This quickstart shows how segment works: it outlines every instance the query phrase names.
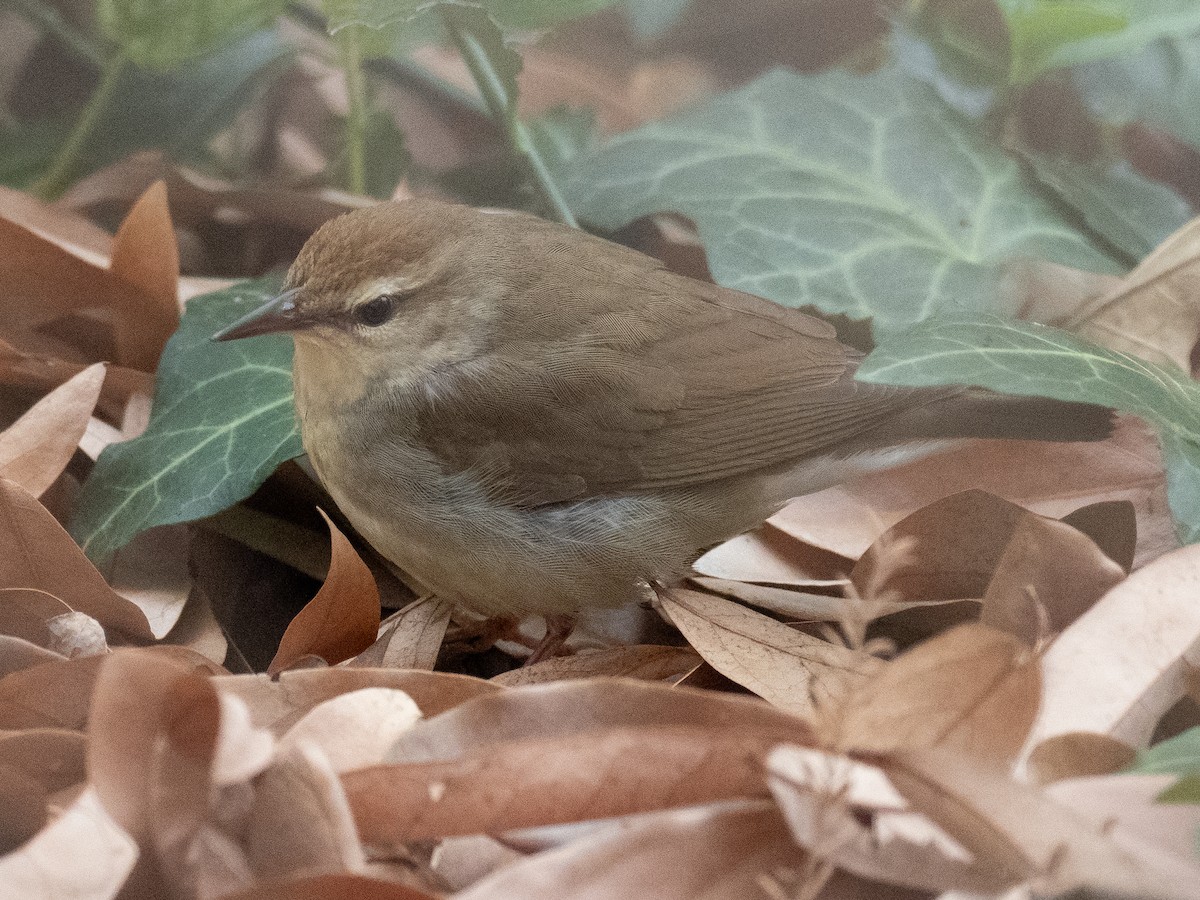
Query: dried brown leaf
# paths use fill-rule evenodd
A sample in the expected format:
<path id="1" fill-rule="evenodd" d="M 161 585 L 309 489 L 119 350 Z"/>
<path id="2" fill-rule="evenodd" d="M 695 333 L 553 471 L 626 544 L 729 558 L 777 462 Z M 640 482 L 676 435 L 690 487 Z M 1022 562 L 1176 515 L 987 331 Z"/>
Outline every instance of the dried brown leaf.
<path id="1" fill-rule="evenodd" d="M 636 645 L 602 650 L 580 652 L 569 656 L 551 658 L 530 666 L 520 667 L 493 677 L 492 682 L 510 687 L 561 680 L 605 676 L 660 681 L 678 677 L 688 673 L 703 661 L 691 648 L 649 645 Z"/>
<path id="2" fill-rule="evenodd" d="M 845 576 L 853 565 L 852 560 L 797 540 L 769 522 L 756 530 L 733 538 L 710 550 L 694 562 L 692 568 L 701 575 L 730 580 L 815 587 L 845 584 Z"/>
<path id="3" fill-rule="evenodd" d="M 925 814 L 974 854 L 980 865 L 991 866 L 1015 882 L 1031 881 L 1036 892 L 1059 893 L 1083 887 L 1124 895 L 1195 898 L 1195 884 L 1200 883 L 1200 867 L 1194 861 L 1158 851 L 1144 842 L 1117 837 L 1111 828 L 1103 826 L 1035 789 L 983 769 L 963 755 L 936 751 L 922 751 L 891 756 L 885 766 L 888 776 L 913 807 Z"/>
<path id="4" fill-rule="evenodd" d="M 451 615 L 453 604 L 432 596 L 418 599 L 383 621 L 378 639 L 350 661 L 349 665 L 377 668 L 421 669 L 430 670 L 434 668 Z"/>
<path id="5" fill-rule="evenodd" d="M 321 511 L 330 530 L 332 553 L 329 574 L 317 594 L 296 616 L 285 631 L 276 654 L 268 668 L 269 675 L 278 673 L 306 656 L 315 655 L 332 664 L 349 659 L 373 644 L 378 633 L 380 602 L 378 589 L 369 569 L 345 537 L 326 514 Z"/>
<path id="6" fill-rule="evenodd" d="M 109 573 L 109 580 L 113 590 L 139 607 L 146 616 L 154 636 L 160 639 L 166 636 L 176 625 L 188 600 L 191 584 L 188 566 L 190 531 L 187 525 L 171 525 L 147 530 L 136 536 L 115 554 Z"/>
<path id="7" fill-rule="evenodd" d="M 974 866 L 971 855 L 929 820 L 913 811 L 878 767 L 811 749 L 784 745 L 776 748 L 766 761 L 770 789 L 787 820 L 795 841 L 807 850 L 861 877 L 932 891 L 955 889 L 984 893 L 1003 889 L 1005 881 Z"/>
<path id="8" fill-rule="evenodd" d="M 613 828 L 593 840 L 575 842 L 507 866 L 455 896 L 455 900 L 558 900 L 569 884 L 571 898 L 590 900 L 617 897 L 653 897 L 657 900 L 742 900 L 763 895 L 763 883 L 773 881 L 778 872 L 803 868 L 804 857 L 792 841 L 778 812 L 759 804 L 660 813 L 646 817 L 635 825 Z M 885 889 L 873 895 L 881 899 L 889 896 Z"/>
<path id="9" fill-rule="evenodd" d="M 978 625 L 964 625 L 934 637 L 886 664 L 848 695 L 841 706 L 829 709 L 822 722 L 824 744 L 840 751 L 879 755 L 932 748 L 953 748 L 970 756 L 980 766 L 1005 769 L 1012 763 L 1026 739 L 1038 709 L 1041 682 L 1037 658 L 1013 636 Z"/>
<path id="10" fill-rule="evenodd" d="M 58 245 L 72 254 L 98 265 L 105 265 L 111 254 L 112 236 L 88 220 L 60 204 L 46 204 L 28 193 L 0 186 L 0 217 L 17 224 Z"/>
<path id="11" fill-rule="evenodd" d="M 33 496 L 40 496 L 63 471 L 77 448 L 98 400 L 105 375 L 105 364 L 97 363 L 83 370 L 43 398 L 0 435 L 0 476 L 20 485 Z"/>
<path id="12" fill-rule="evenodd" d="M 1186 691 L 1186 673 L 1200 641 L 1200 605 L 1194 601 L 1200 588 L 1200 547 L 1193 545 L 1169 553 L 1122 581 L 1052 642 L 1042 659 L 1044 690 L 1042 709 L 1030 735 L 1028 749 L 1055 735 L 1083 731 L 1105 734 L 1138 747 L 1147 742 L 1156 722 Z"/>
<path id="13" fill-rule="evenodd" d="M 1103 442 L 1063 443 L 1020 441 L 967 441 L 955 450 L 853 480 L 818 493 L 797 498 L 769 521 L 773 526 L 800 541 L 856 560 L 883 532 L 913 512 L 950 495 L 969 489 L 981 489 L 1044 516 L 1058 519 L 1089 503 L 1111 500 L 1129 500 L 1135 505 L 1138 521 L 1138 566 L 1177 546 L 1166 500 L 1161 456 L 1154 433 L 1137 418 L 1119 417 L 1113 436 Z"/>
<path id="14" fill-rule="evenodd" d="M 0 859 L 0 881 L 7 896 L 32 900 L 57 900 L 66 896 L 78 900 L 108 900 L 116 895 L 128 877 L 138 857 L 137 845 L 108 814 L 92 790 L 86 790 L 61 815 L 17 851 Z"/>
<path id="15" fill-rule="evenodd" d="M 402 690 L 414 700 L 426 717 L 435 716 L 478 696 L 499 693 L 504 689 L 487 681 L 460 674 L 386 669 L 362 669 L 339 667 L 283 672 L 276 681 L 265 675 L 239 675 L 214 678 L 214 684 L 219 690 L 240 697 L 249 706 L 254 724 L 281 736 L 296 722 L 315 706 L 334 697 L 362 689 L 375 687 Z"/>
<path id="16" fill-rule="evenodd" d="M 869 655 L 806 634 L 721 597 L 678 588 L 660 596 L 661 608 L 707 663 L 727 677 L 783 709 L 805 715 L 813 714 L 819 705 L 834 702 L 876 668 L 880 662 Z"/>
<path id="17" fill-rule="evenodd" d="M 1085 612 L 1109 590 L 1126 578 L 1126 571 L 1107 555 L 1086 535 L 1065 523 L 1026 513 L 1016 524 L 984 594 L 980 619 L 983 624 L 1013 633 L 1031 646 L 1037 646 L 1044 637 L 1061 632 Z"/>
<path id="18" fill-rule="evenodd" d="M 415 702 L 404 692 L 393 688 L 371 687 L 344 693 L 321 703 L 311 709 L 282 736 L 279 746 L 280 752 L 304 745 L 319 747 L 333 771 L 342 772 L 379 763 L 396 740 L 422 717 Z"/>
<path id="19" fill-rule="evenodd" d="M 290 749 L 282 748 L 276 761 L 255 780 L 253 803 L 245 826 L 245 847 L 249 863 L 257 878 L 285 878 L 303 873 L 357 871 L 367 863 L 341 785 L 324 754 L 310 746 L 299 745 Z"/>
<path id="20" fill-rule="evenodd" d="M 1128 745 L 1106 735 L 1082 732 L 1073 732 L 1048 738 L 1032 749 L 1026 762 L 1028 775 L 1035 784 L 1046 785 L 1067 779 L 1114 773 L 1132 765 L 1136 757 L 1136 751 Z"/>
<path id="21" fill-rule="evenodd" d="M 36 643 L 7 634 L 0 634 L 0 678 L 33 666 L 52 661 L 66 661 L 61 655 L 48 650 Z"/>
<path id="22" fill-rule="evenodd" d="M 262 881 L 247 889 L 227 895 L 223 900 L 438 900 L 434 896 L 402 884 L 349 873 L 304 876 L 299 878 Z"/>
<path id="23" fill-rule="evenodd" d="M 1190 221 L 1169 236 L 1114 287 L 1082 305 L 1062 323 L 1086 338 L 1114 349 L 1136 355 L 1154 362 L 1172 364 L 1186 372 L 1191 372 L 1191 353 L 1200 336 L 1200 310 L 1195 301 L 1194 291 L 1200 264 L 1200 217 Z"/>
<path id="24" fill-rule="evenodd" d="M 389 844 L 454 835 L 501 832 L 514 829 L 610 817 L 723 800 L 766 796 L 761 762 L 778 739 L 778 731 L 756 731 L 731 722 L 725 729 L 645 726 L 594 730 L 555 739 L 488 743 L 453 760 L 376 766 L 344 774 L 343 780 L 361 837 L 368 843 Z"/>
<path id="25" fill-rule="evenodd" d="M 166 184 L 160 180 L 151 185 L 137 200 L 121 224 L 113 241 L 109 272 L 136 289 L 132 296 L 140 301 L 137 306 L 119 310 L 116 338 L 119 362 L 147 372 L 155 369 L 163 347 L 178 326 L 180 309 L 178 299 L 179 253 L 168 204 Z"/>
<path id="26" fill-rule="evenodd" d="M 72 660 L 60 659 L 20 669 L 0 678 L 0 729 L 52 728 L 82 730 L 87 720 L 94 682 L 105 657 L 95 656 Z"/>
<path id="27" fill-rule="evenodd" d="M 46 354 L 22 351 L 4 340 L 0 340 L 0 383 L 26 387 L 45 392 L 55 389 L 88 368 L 87 363 L 73 361 Z M 129 404 L 151 396 L 153 389 L 153 375 L 125 367 L 108 364 L 97 408 L 110 418 L 120 421 Z M 89 448 L 86 431 L 80 447 L 87 452 Z M 127 432 L 126 437 L 136 436 Z"/>
<path id="28" fill-rule="evenodd" d="M 0 545 L 12 549 L 0 556 L 0 587 L 35 588 L 59 597 L 73 609 L 91 615 L 115 636 L 135 642 L 149 642 L 155 639 L 144 613 L 130 601 L 115 593 L 66 532 L 35 498 L 17 484 L 0 479 Z"/>

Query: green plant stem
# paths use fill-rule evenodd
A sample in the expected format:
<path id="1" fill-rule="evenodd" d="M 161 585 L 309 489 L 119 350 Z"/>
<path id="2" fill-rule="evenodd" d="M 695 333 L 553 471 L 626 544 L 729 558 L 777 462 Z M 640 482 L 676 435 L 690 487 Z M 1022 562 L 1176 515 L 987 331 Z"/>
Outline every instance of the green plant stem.
<path id="1" fill-rule="evenodd" d="M 562 223 L 578 228 L 577 222 L 534 143 L 528 130 L 517 117 L 513 102 L 487 54 L 474 35 L 461 27 L 450 10 L 443 8 L 442 14 L 446 27 L 470 72 L 493 118 L 502 129 L 513 152 L 525 169 L 532 185 L 548 208 Z"/>
<path id="2" fill-rule="evenodd" d="M 363 71 L 363 62 L 357 28 L 349 27 L 341 30 L 337 37 L 341 52 L 343 69 L 345 74 L 349 108 L 345 126 L 345 136 L 347 160 L 347 189 L 353 194 L 362 195 L 366 194 L 365 148 L 368 120 L 366 87 Z"/>
<path id="3" fill-rule="evenodd" d="M 73 52 L 99 67 L 103 66 L 105 62 L 103 51 L 85 35 L 77 30 L 65 20 L 57 9 L 39 0 L 13 0 L 13 5 L 30 19 L 68 46 Z"/>
<path id="4" fill-rule="evenodd" d="M 70 134 L 45 173 L 32 188 L 41 199 L 51 200 L 57 198 L 63 191 L 73 175 L 80 156 L 100 119 L 111 103 L 117 84 L 129 61 L 124 54 L 117 52 L 104 62 L 101 73 L 101 80 L 81 114 Z"/>

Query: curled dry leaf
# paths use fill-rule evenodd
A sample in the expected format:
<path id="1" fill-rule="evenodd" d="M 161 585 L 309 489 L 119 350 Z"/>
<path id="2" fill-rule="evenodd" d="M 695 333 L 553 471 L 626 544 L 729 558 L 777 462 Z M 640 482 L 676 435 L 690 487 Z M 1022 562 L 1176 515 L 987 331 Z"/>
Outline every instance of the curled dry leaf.
<path id="1" fill-rule="evenodd" d="M 930 821 L 912 810 L 880 768 L 807 748 L 780 745 L 767 759 L 768 783 L 797 843 L 809 851 L 859 876 L 925 890 L 966 890 L 982 893 L 1003 889 L 1005 881 L 974 866 L 971 854 Z"/>
<path id="2" fill-rule="evenodd" d="M 573 898 L 653 897 L 657 900 L 736 900 L 764 896 L 764 886 L 772 886 L 775 896 L 788 896 L 779 883 L 782 878 L 792 883 L 805 868 L 805 856 L 793 843 L 779 812 L 760 803 L 716 806 L 654 814 L 633 825 L 615 827 L 595 839 L 574 842 L 556 850 L 541 853 L 501 869 L 455 896 L 455 900 L 558 900 L 568 884 Z M 837 874 L 821 897 L 869 897 L 880 900 L 910 896 Z"/>
<path id="3" fill-rule="evenodd" d="M 530 666 L 520 667 L 493 677 L 492 682 L 510 687 L 561 680 L 606 676 L 658 681 L 681 677 L 696 668 L 702 661 L 698 654 L 691 648 L 648 645 L 637 645 L 601 650 L 580 652 L 570 656 L 551 658 Z"/>
<path id="4" fill-rule="evenodd" d="M 42 663 L 54 661 L 65 661 L 64 657 L 33 642 L 7 634 L 0 633 L 0 679 L 10 674 Z"/>
<path id="5" fill-rule="evenodd" d="M 79 900 L 107 900 L 117 895 L 133 868 L 138 856 L 137 843 L 110 817 L 93 790 L 86 790 L 56 819 L 17 851 L 0 858 L 0 881 L 8 897 L 35 900 L 69 897 Z"/>
<path id="6" fill-rule="evenodd" d="M 160 180 L 149 186 L 134 204 L 121 224 L 113 241 L 109 270 L 113 275 L 136 288 L 142 302 L 137 309 L 130 309 L 127 316 L 118 316 L 118 322 L 125 322 L 125 328 L 118 327 L 116 336 L 120 362 L 145 371 L 155 369 L 162 349 L 179 324 L 180 310 L 178 298 L 179 253 L 168 204 L 166 184 Z"/>
<path id="7" fill-rule="evenodd" d="M 798 498 L 769 520 L 775 528 L 806 544 L 856 560 L 884 531 L 908 515 L 936 501 L 965 490 L 981 489 L 1044 516 L 1058 519 L 1087 504 L 1107 500 L 1130 500 L 1137 511 L 1137 566 L 1178 546 L 1166 501 L 1161 454 L 1154 434 L 1142 421 L 1128 416 L 1119 417 L 1113 434 L 1108 440 L 1085 443 L 1061 443 L 1022 441 L 968 441 L 951 451 L 851 481 L 827 490 Z"/>
<path id="8" fill-rule="evenodd" d="M 1038 709 L 1041 682 L 1037 658 L 1014 636 L 978 625 L 964 625 L 936 636 L 886 664 L 847 695 L 841 706 L 828 708 L 820 719 L 822 743 L 836 750 L 877 756 L 933 748 L 954 748 L 985 768 L 1007 769 L 1024 744 Z"/>
<path id="9" fill-rule="evenodd" d="M 339 667 L 283 672 L 276 681 L 265 675 L 233 675 L 215 678 L 213 683 L 219 690 L 239 697 L 246 702 L 255 725 L 281 736 L 296 722 L 318 704 L 340 695 L 367 688 L 388 688 L 402 691 L 412 698 L 427 717 L 437 715 L 476 697 L 501 692 L 502 688 L 487 681 L 460 674 L 386 669 L 360 669 Z"/>
<path id="10" fill-rule="evenodd" d="M 21 487 L 0 478 L 0 545 L 12 549 L 0 556 L 0 587 L 35 588 L 59 597 L 74 610 L 86 613 L 99 621 L 112 636 L 128 641 L 146 643 L 155 639 L 144 613 L 131 602 L 113 591 L 67 533 L 41 504 Z"/>
<path id="11" fill-rule="evenodd" d="M 253 887 L 227 895 L 223 900 L 346 900 L 350 898 L 357 900 L 438 900 L 435 896 L 402 884 L 349 873 L 311 875 L 288 879 L 273 879 L 256 883 Z"/>
<path id="12" fill-rule="evenodd" d="M 1114 773 L 1131 766 L 1136 758 L 1136 752 L 1131 746 L 1106 735 L 1083 732 L 1073 732 L 1050 737 L 1033 748 L 1026 761 L 1026 774 L 1035 784 L 1044 785 L 1067 779 Z"/>
<path id="13" fill-rule="evenodd" d="M 778 731 L 758 732 L 731 721 L 726 729 L 646 726 L 592 730 L 559 738 L 488 743 L 453 760 L 376 766 L 344 774 L 343 781 L 362 839 L 371 844 L 394 845 L 413 840 L 482 833 L 495 834 L 510 830 L 611 817 L 722 800 L 761 797 L 767 792 L 762 777 L 762 760 L 779 738 Z"/>
<path id="14" fill-rule="evenodd" d="M 140 533 L 115 553 L 109 573 L 109 581 L 115 591 L 138 606 L 146 616 L 154 636 L 163 639 L 178 622 L 189 597 L 191 580 L 188 569 L 190 531 L 187 525 L 170 525 L 151 529 Z"/>
<path id="15" fill-rule="evenodd" d="M 1159 795 L 1176 780 L 1170 775 L 1132 774 L 1110 774 L 1101 776 L 1066 779 L 1049 787 L 1046 793 L 1057 801 L 1069 807 L 1112 836 L 1119 843 L 1126 843 L 1132 852 L 1152 848 L 1196 865 L 1195 837 L 1200 827 L 1200 805 L 1157 802 Z"/>
<path id="16" fill-rule="evenodd" d="M 1200 864 L 1161 852 L 1131 837 L 1117 838 L 1109 828 L 1032 788 L 980 767 L 964 755 L 939 751 L 919 751 L 891 756 L 884 767 L 891 781 L 915 809 L 924 813 L 970 851 L 981 866 L 988 866 L 1012 883 L 1029 882 L 1035 892 L 1059 893 L 1085 887 L 1118 895 L 1195 898 L 1195 885 L 1200 882 Z"/>
<path id="17" fill-rule="evenodd" d="M 853 564 L 851 559 L 806 543 L 799 543 L 787 533 L 769 523 L 753 531 L 734 537 L 707 552 L 693 563 L 692 568 L 701 575 L 729 580 L 814 587 L 845 584 L 846 576 Z"/>
<path id="18" fill-rule="evenodd" d="M 105 265 L 111 255 L 112 236 L 89 220 L 68 209 L 61 203 L 47 204 L 27 193 L 0 186 L 0 217 L 19 225 L 58 245 L 70 253 L 96 265 Z"/>
<path id="19" fill-rule="evenodd" d="M 379 593 L 370 571 L 350 543 L 325 513 L 321 511 L 330 531 L 332 552 L 329 574 L 317 594 L 296 616 L 285 631 L 276 654 L 268 668 L 268 674 L 275 675 L 306 656 L 315 655 L 332 664 L 349 659 L 374 644 L 378 632 L 380 605 Z"/>
<path id="20" fill-rule="evenodd" d="M 105 364 L 97 363 L 84 369 L 39 401 L 0 435 L 0 476 L 20 485 L 33 496 L 41 496 L 63 471 L 80 443 L 98 399 L 105 376 Z"/>
<path id="21" fill-rule="evenodd" d="M 433 670 L 446 630 L 449 625 L 453 604 L 435 597 L 423 597 L 409 604 L 384 621 L 377 640 L 350 661 L 349 665 L 379 668 L 421 669 Z"/>
<path id="22" fill-rule="evenodd" d="M 374 764 L 382 760 L 396 739 L 421 718 L 421 712 L 414 701 L 403 691 L 384 687 L 369 687 L 344 693 L 318 704 L 310 710 L 284 734 L 280 741 L 280 752 L 306 745 L 320 748 L 333 771 L 342 772 Z"/>
<path id="23" fill-rule="evenodd" d="M 1200 336 L 1200 316 L 1194 296 L 1197 274 L 1200 270 L 1200 217 L 1188 222 L 1168 237 L 1119 282 L 1083 304 L 1063 319 L 1062 325 L 1097 343 L 1156 362 L 1172 364 L 1186 372 L 1192 372 L 1191 353 Z"/>
<path id="24" fill-rule="evenodd" d="M 314 747 L 301 745 L 289 749 L 281 747 L 278 759 L 255 780 L 253 801 L 244 828 L 247 861 L 257 878 L 284 878 L 304 873 L 360 871 L 367 862 L 341 785 L 326 756 Z"/>
<path id="25" fill-rule="evenodd" d="M 1135 746 L 1144 746 L 1160 716 L 1186 693 L 1186 673 L 1200 638 L 1200 605 L 1195 602 L 1200 585 L 1200 547 L 1194 545 L 1174 551 L 1129 576 L 1054 640 L 1043 656 L 1044 697 L 1040 713 L 1030 735 L 1027 750 L 1055 735 L 1084 731 L 1105 734 Z"/>
<path id="26" fill-rule="evenodd" d="M 0 729 L 52 728 L 82 730 L 87 720 L 94 683 L 104 657 L 94 656 L 71 660 L 57 659 L 12 672 L 0 679 Z"/>
<path id="27" fill-rule="evenodd" d="M 875 670 L 880 662 L 867 654 L 808 635 L 726 599 L 676 587 L 660 596 L 660 607 L 710 666 L 780 708 L 806 715 L 814 713 L 818 705 L 837 701 L 866 675 Z"/>
<path id="28" fill-rule="evenodd" d="M 84 781 L 85 738 L 77 732 L 53 729 L 33 729 L 0 734 L 0 796 L 4 801 L 0 806 L 0 854 L 14 849 L 42 828 L 47 818 L 47 801 L 51 795 Z"/>
<path id="29" fill-rule="evenodd" d="M 0 383 L 27 387 L 43 392 L 53 390 L 88 368 L 88 364 L 59 358 L 55 356 L 23 351 L 0 339 Z M 142 403 L 153 392 L 153 375 L 125 367 L 108 364 L 97 408 L 112 420 L 121 421 L 130 403 Z M 97 449 L 90 445 L 86 433 L 80 447 L 86 452 Z"/>
<path id="30" fill-rule="evenodd" d="M 981 623 L 1013 633 L 1030 646 L 1037 646 L 1047 630 L 1052 634 L 1060 633 L 1126 576 L 1125 570 L 1107 555 L 1086 535 L 1065 523 L 1026 513 L 1015 525 L 984 594 L 981 615 Z"/>

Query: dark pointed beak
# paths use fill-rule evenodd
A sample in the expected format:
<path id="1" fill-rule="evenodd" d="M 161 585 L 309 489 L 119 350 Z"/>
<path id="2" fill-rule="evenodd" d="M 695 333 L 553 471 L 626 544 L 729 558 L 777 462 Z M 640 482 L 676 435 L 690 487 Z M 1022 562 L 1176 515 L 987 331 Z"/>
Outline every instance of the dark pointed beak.
<path id="1" fill-rule="evenodd" d="M 310 323 L 298 313 L 294 302 L 299 289 L 294 288 L 284 292 L 213 335 L 212 341 L 228 341 L 274 333 L 292 331 L 306 327 Z"/>

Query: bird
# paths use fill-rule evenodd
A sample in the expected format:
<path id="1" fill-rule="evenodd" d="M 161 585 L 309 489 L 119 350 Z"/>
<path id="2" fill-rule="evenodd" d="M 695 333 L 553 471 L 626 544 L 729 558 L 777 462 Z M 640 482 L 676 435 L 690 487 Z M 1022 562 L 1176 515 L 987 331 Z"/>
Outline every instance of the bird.
<path id="1" fill-rule="evenodd" d="M 292 335 L 295 402 L 303 444 L 313 469 L 343 514 L 366 541 L 429 592 L 492 618 L 546 617 L 551 654 L 583 611 L 646 600 L 655 586 L 676 584 L 701 551 L 760 524 L 792 498 L 977 437 L 1096 441 L 1110 433 L 1111 410 L 1081 403 L 1002 395 L 968 387 L 899 387 L 859 382 L 853 376 L 864 354 L 842 343 L 827 321 L 756 296 L 669 271 L 659 260 L 595 235 L 525 213 L 479 209 L 434 199 L 409 199 L 358 209 L 328 221 L 309 238 L 287 273 L 282 293 L 213 337 L 228 341 L 279 332 Z"/>

